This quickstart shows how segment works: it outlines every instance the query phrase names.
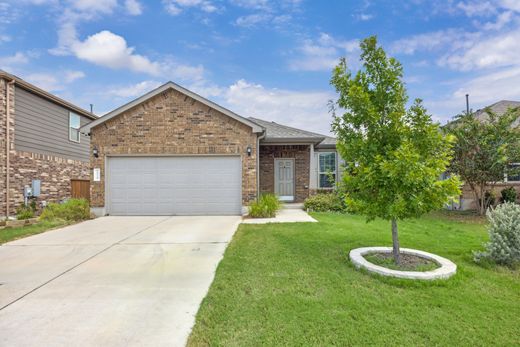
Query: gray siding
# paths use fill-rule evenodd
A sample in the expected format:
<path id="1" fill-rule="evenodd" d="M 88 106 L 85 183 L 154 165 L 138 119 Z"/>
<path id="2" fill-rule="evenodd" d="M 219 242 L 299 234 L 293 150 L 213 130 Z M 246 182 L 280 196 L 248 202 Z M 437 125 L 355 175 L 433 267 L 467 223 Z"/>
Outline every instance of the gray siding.
<path id="1" fill-rule="evenodd" d="M 21 88 L 17 87 L 15 91 L 15 130 L 14 135 L 15 149 L 19 151 L 23 151 L 39 153 L 77 160 L 88 161 L 89 159 L 90 137 L 80 135 L 80 143 L 74 142 L 69 140 L 69 110 L 29 92 Z M 81 125 L 87 124 L 90 120 L 81 115 Z"/>

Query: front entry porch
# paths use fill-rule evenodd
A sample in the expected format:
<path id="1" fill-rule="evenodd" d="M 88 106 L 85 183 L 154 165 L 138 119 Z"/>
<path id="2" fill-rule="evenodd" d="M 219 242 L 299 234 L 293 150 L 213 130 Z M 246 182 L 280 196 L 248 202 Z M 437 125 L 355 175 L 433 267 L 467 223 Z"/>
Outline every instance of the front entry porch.
<path id="1" fill-rule="evenodd" d="M 311 148 L 312 144 L 300 144 L 296 145 L 280 144 L 282 145 L 260 144 L 259 164 L 260 180 L 260 193 L 275 193 L 282 201 L 291 202 L 303 202 L 309 195 L 310 162 Z"/>

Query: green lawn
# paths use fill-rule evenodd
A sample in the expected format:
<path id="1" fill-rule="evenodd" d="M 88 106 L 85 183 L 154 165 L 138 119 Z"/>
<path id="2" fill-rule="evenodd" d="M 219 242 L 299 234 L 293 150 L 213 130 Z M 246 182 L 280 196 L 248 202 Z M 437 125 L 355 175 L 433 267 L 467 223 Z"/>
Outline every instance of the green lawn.
<path id="1" fill-rule="evenodd" d="M 63 221 L 42 221 L 35 224 L 27 226 L 15 227 L 8 227 L 0 230 L 0 244 L 4 243 L 25 237 L 37 234 L 53 229 L 66 225 L 67 223 Z"/>
<path id="2" fill-rule="evenodd" d="M 376 345 L 399 346 L 520 346 L 520 271 L 497 267 L 482 267 L 472 263 L 472 250 L 480 249 L 487 237 L 484 224 L 471 218 L 453 218 L 449 215 L 440 213 L 400 224 L 401 246 L 429 251 L 451 259 L 458 264 L 458 274 L 448 281 L 428 282 L 416 282 L 378 277 L 355 270 L 348 260 L 349 249 L 365 246 L 391 245 L 390 223 L 377 221 L 366 224 L 363 217 L 316 213 L 319 223 L 255 225 L 241 225 L 218 268 L 215 280 L 197 315 L 196 324 L 189 340 L 189 346 L 325 346 Z"/>

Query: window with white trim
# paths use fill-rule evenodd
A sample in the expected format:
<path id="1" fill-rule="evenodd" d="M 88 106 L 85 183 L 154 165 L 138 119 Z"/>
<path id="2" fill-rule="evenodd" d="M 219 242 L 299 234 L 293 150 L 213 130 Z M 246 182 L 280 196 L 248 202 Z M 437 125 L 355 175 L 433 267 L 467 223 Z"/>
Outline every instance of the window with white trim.
<path id="1" fill-rule="evenodd" d="M 333 188 L 335 184 L 336 180 L 336 152 L 320 152 L 318 155 L 318 184 L 320 189 Z"/>
<path id="2" fill-rule="evenodd" d="M 511 167 L 509 168 L 515 169 L 515 173 L 506 175 L 506 181 L 509 182 L 520 182 L 520 171 L 519 173 L 520 167 L 520 163 L 513 163 L 509 165 Z"/>
<path id="3" fill-rule="evenodd" d="M 71 112 L 69 114 L 69 140 L 76 142 L 80 142 L 80 131 L 79 133 L 80 125 L 80 116 Z"/>

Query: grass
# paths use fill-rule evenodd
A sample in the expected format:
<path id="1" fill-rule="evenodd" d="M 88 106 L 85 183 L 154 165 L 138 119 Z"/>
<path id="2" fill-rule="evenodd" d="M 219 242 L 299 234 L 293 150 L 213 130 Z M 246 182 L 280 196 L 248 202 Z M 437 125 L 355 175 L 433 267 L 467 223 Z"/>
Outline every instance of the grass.
<path id="1" fill-rule="evenodd" d="M 37 234 L 69 224 L 71 224 L 64 221 L 56 220 L 51 221 L 42 221 L 28 226 L 14 227 L 7 227 L 0 230 L 0 244 Z"/>
<path id="2" fill-rule="evenodd" d="M 400 239 L 402 247 L 414 248 L 438 254 L 454 261 L 459 266 L 457 275 L 446 281 L 424 282 L 379 277 L 354 269 L 348 260 L 348 253 L 351 249 L 364 246 L 391 246 L 391 235 L 389 222 L 377 221 L 367 224 L 363 217 L 324 213 L 313 213 L 320 223 L 241 225 L 217 270 L 216 277 L 197 315 L 196 323 L 189 340 L 189 346 L 359 346 L 374 345 L 397 346 L 451 346 L 520 346 L 520 271 L 491 266 L 483 267 L 472 262 L 472 250 L 481 249 L 488 236 L 480 219 L 456 221 L 451 214 L 442 213 L 400 223 Z"/>

